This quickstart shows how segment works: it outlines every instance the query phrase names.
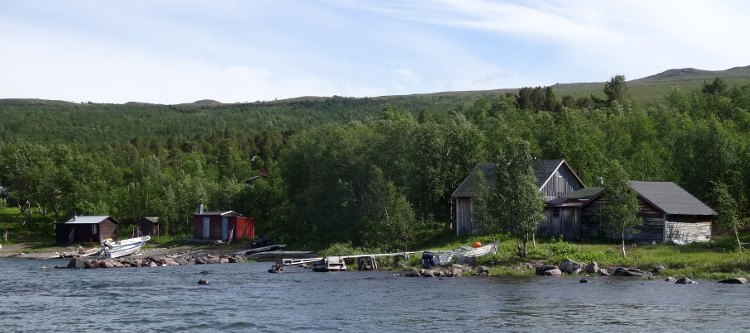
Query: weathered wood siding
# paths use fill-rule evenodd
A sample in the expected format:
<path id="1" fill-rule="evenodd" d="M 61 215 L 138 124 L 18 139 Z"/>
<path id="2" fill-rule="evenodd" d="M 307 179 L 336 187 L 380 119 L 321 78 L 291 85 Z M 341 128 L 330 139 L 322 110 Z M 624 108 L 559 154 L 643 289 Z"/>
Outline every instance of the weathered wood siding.
<path id="1" fill-rule="evenodd" d="M 602 229 L 600 225 L 596 220 L 596 217 L 599 213 L 602 207 L 606 203 L 606 199 L 600 196 L 589 203 L 581 209 L 580 216 L 581 220 L 580 227 L 581 228 L 580 235 L 580 239 L 584 239 L 588 240 L 595 239 L 602 239 L 607 237 L 606 233 Z"/>
<path id="2" fill-rule="evenodd" d="M 638 198 L 638 202 L 640 210 L 640 217 L 643 221 L 643 225 L 639 229 L 639 233 L 635 235 L 635 241 L 649 243 L 653 242 L 662 243 L 664 240 L 664 214 L 654 206 L 639 197 Z"/>
<path id="3" fill-rule="evenodd" d="M 626 235 L 626 239 L 632 239 L 637 242 L 643 242 L 648 243 L 655 242 L 660 243 L 664 241 L 664 214 L 647 202 L 639 197 L 638 202 L 640 211 L 638 216 L 643 220 L 643 224 L 638 228 L 639 232 L 634 235 Z M 596 221 L 596 217 L 599 213 L 602 207 L 606 202 L 606 197 L 600 196 L 592 201 L 583 208 L 581 212 L 581 239 L 587 239 L 604 238 L 608 237 L 606 231 L 602 229 L 600 224 Z M 621 235 L 609 235 L 614 239 L 619 239 Z"/>
<path id="4" fill-rule="evenodd" d="M 73 243 L 85 243 L 89 242 L 96 243 L 108 238 L 115 238 L 116 234 L 117 224 L 108 218 L 100 223 L 60 223 L 55 225 L 55 234 L 57 243 L 65 244 L 70 242 L 70 234 L 73 230 Z"/>
<path id="5" fill-rule="evenodd" d="M 712 216 L 696 216 L 674 215 L 668 215 L 666 223 L 666 241 L 676 241 L 688 243 L 699 241 L 706 241 L 710 239 L 711 235 Z"/>
<path id="6" fill-rule="evenodd" d="M 545 202 L 576 191 L 583 187 L 577 180 L 571 171 L 564 164 L 555 171 L 540 190 L 540 191 L 544 197 Z"/>
<path id="7" fill-rule="evenodd" d="M 455 199 L 455 217 L 456 229 L 457 235 L 469 235 L 474 231 L 473 218 L 472 206 L 471 199 L 467 197 L 460 197 Z"/>
<path id="8" fill-rule="evenodd" d="M 579 217 L 580 213 L 579 209 L 574 207 L 545 207 L 543 213 L 544 219 L 540 222 L 538 232 L 539 236 L 552 237 L 561 237 L 565 240 L 580 240 L 581 226 Z"/>

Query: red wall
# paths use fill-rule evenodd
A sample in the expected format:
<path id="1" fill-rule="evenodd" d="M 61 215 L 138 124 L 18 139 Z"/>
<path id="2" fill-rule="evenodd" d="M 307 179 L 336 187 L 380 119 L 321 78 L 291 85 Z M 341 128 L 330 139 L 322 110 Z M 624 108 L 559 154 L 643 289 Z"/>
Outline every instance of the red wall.
<path id="1" fill-rule="evenodd" d="M 228 224 L 227 223 L 228 234 L 233 232 L 232 237 L 233 240 L 248 239 L 252 239 L 255 237 L 254 226 L 254 219 L 249 217 L 241 216 L 226 216 Z M 206 217 L 210 218 L 209 235 L 208 239 L 213 240 L 222 240 L 222 226 L 221 222 L 223 217 L 219 215 L 194 215 L 194 230 L 193 237 L 196 239 L 206 239 L 203 236 L 203 218 Z"/>

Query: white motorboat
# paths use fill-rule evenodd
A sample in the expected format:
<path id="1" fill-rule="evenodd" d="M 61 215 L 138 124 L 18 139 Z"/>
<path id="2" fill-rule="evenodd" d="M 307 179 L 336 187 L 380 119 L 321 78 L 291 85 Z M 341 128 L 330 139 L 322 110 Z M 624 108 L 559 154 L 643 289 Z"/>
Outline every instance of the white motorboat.
<path id="1" fill-rule="evenodd" d="M 140 237 L 132 238 L 119 241 L 106 240 L 102 242 L 102 246 L 100 254 L 100 257 L 105 258 L 116 258 L 129 255 L 136 253 L 140 253 L 140 248 L 144 245 L 146 241 L 150 240 L 150 236 L 144 236 Z"/>

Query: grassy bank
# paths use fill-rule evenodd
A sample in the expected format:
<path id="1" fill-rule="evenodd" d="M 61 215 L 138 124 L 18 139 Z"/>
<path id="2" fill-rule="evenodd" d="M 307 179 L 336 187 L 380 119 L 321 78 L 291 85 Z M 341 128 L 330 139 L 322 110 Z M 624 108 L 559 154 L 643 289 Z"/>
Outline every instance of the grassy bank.
<path id="1" fill-rule="evenodd" d="M 687 276 L 693 279 L 717 280 L 735 277 L 750 277 L 750 251 L 738 252 L 733 237 L 718 236 L 708 243 L 697 243 L 683 246 L 670 244 L 656 245 L 628 245 L 626 249 L 627 257 L 623 257 L 618 244 L 569 242 L 553 239 L 542 239 L 537 241 L 537 246 L 529 245 L 529 255 L 525 258 L 518 258 L 515 254 L 515 240 L 500 239 L 498 254 L 485 256 L 478 259 L 478 264 L 490 266 L 491 275 L 504 276 L 534 276 L 534 269 L 528 267 L 542 263 L 558 265 L 566 258 L 583 263 L 596 261 L 600 267 L 630 267 L 648 271 L 657 266 L 663 266 L 667 269 L 660 275 L 679 277 Z M 425 247 L 429 250 L 454 249 L 479 241 L 484 244 L 491 242 L 488 237 L 467 237 L 448 240 Z M 322 255 L 338 255 L 372 253 L 378 253 L 378 249 L 353 248 L 350 244 L 336 244 L 318 253 Z M 412 256 L 409 265 L 414 268 L 419 267 L 419 256 Z M 382 262 L 381 267 L 390 263 Z"/>

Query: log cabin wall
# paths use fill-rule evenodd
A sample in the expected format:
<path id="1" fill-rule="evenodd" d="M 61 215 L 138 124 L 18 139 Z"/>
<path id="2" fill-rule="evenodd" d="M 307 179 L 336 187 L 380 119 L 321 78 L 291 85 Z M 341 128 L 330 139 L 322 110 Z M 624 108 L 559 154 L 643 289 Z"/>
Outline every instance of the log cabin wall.
<path id="1" fill-rule="evenodd" d="M 664 235 L 665 217 L 663 212 L 644 200 L 639 195 L 638 202 L 640 210 L 639 215 L 643 222 L 642 226 L 639 228 L 639 232 L 634 236 L 634 240 L 638 242 L 649 243 L 653 242 L 662 243 L 664 240 Z"/>
<path id="2" fill-rule="evenodd" d="M 556 207 L 545 207 L 543 214 L 544 218 L 539 225 L 537 233 L 541 236 L 546 237 L 560 237 L 560 238 L 568 241 L 575 240 L 580 240 L 581 226 L 579 217 L 580 213 L 580 209 L 576 207 Z"/>
<path id="3" fill-rule="evenodd" d="M 564 162 L 551 176 L 542 187 L 540 191 L 544 197 L 544 201 L 546 202 L 551 200 L 574 192 L 584 187 L 577 179 Z"/>
<path id="4" fill-rule="evenodd" d="M 455 207 L 456 229 L 457 235 L 467 235 L 471 234 L 474 230 L 473 221 L 473 216 L 471 198 L 465 197 L 460 197 L 455 199 Z"/>

